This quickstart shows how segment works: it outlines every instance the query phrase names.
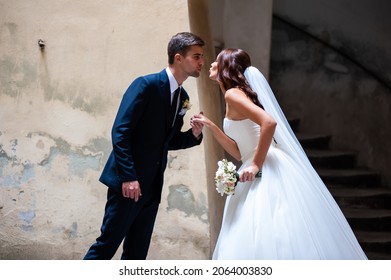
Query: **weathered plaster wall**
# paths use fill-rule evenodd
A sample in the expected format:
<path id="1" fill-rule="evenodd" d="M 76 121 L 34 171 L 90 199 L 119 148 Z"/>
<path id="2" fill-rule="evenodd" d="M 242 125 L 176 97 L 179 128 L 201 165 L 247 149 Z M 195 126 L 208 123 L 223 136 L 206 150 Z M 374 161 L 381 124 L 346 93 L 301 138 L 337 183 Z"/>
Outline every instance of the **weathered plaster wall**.
<path id="1" fill-rule="evenodd" d="M 99 233 L 106 196 L 106 187 L 97 181 L 111 148 L 110 130 L 122 95 L 132 80 L 139 75 L 159 71 L 167 65 L 166 45 L 169 39 L 175 33 L 189 30 L 187 3 L 181 0 L 155 1 L 151 0 L 115 1 L 80 1 L 64 0 L 54 1 L 0 0 L 0 259 L 81 259 Z M 209 232 L 203 145 L 191 149 L 170 153 L 162 201 L 149 255 L 149 259 L 209 259 Z M 192 109 L 186 117 L 188 122 L 190 115 L 198 112 L 198 98 L 195 80 L 190 78 L 185 85 L 193 103 Z M 41 50 L 38 45 L 38 39 L 44 39 L 46 46 Z"/>

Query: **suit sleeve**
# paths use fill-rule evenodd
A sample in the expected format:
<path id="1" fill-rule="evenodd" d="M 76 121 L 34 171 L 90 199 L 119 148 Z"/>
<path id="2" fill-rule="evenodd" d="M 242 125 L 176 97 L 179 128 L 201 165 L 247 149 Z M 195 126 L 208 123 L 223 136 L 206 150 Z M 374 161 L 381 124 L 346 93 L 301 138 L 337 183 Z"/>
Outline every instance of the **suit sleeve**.
<path id="1" fill-rule="evenodd" d="M 169 150 L 176 150 L 189 148 L 201 144 L 203 138 L 203 134 L 201 132 L 200 138 L 196 139 L 192 132 L 192 129 L 188 129 L 190 130 L 184 132 L 180 131 L 176 132 L 176 133 L 169 143 Z"/>
<path id="2" fill-rule="evenodd" d="M 119 178 L 124 182 L 137 180 L 137 176 L 132 151 L 132 138 L 135 127 L 143 113 L 147 102 L 146 90 L 147 84 L 144 78 L 138 77 L 129 87 L 123 97 L 116 116 L 112 130 L 112 137 L 113 151 Z"/>

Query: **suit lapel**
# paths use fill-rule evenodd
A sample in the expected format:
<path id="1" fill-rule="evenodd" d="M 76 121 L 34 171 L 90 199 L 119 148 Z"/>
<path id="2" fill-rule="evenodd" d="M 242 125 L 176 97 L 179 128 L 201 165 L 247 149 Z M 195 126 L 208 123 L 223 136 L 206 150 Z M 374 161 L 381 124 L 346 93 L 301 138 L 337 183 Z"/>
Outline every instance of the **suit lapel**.
<path id="1" fill-rule="evenodd" d="M 165 125 L 168 132 L 171 128 L 171 122 L 170 118 L 171 102 L 171 98 L 170 85 L 168 77 L 165 69 L 160 72 L 160 95 L 162 96 L 164 111 Z"/>

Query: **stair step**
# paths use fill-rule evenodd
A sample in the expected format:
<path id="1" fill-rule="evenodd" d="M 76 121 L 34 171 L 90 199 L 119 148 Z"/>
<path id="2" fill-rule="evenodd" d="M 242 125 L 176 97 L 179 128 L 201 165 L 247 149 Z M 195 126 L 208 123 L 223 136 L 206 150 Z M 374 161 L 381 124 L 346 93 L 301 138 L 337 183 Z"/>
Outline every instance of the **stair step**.
<path id="1" fill-rule="evenodd" d="M 300 119 L 292 118 L 288 120 L 295 134 L 302 146 L 312 164 L 328 188 L 341 209 L 357 237 L 366 254 L 370 260 L 391 260 L 391 188 L 386 188 L 381 186 L 381 178 L 379 173 L 372 170 L 356 167 L 356 161 L 357 153 L 348 151 L 331 150 L 329 147 L 332 135 L 299 132 Z"/>
<path id="2" fill-rule="evenodd" d="M 382 232 L 364 231 L 356 231 L 354 232 L 358 240 L 369 243 L 389 243 L 391 246 L 391 232 Z"/>
<path id="3" fill-rule="evenodd" d="M 327 168 L 331 167 L 334 168 L 352 168 L 355 166 L 356 158 L 356 153 L 352 152 L 344 151 L 331 150 L 309 149 L 305 149 L 306 153 L 314 167 L 318 167 Z"/>
<path id="4" fill-rule="evenodd" d="M 293 131 L 296 132 L 298 131 L 300 123 L 300 119 L 298 118 L 289 118 L 287 119 L 290 126 Z"/>
<path id="5" fill-rule="evenodd" d="M 342 187 L 329 187 L 329 189 L 334 198 L 340 207 L 361 208 L 384 209 L 391 209 L 391 189 L 377 187 L 375 188 L 364 188 Z"/>
<path id="6" fill-rule="evenodd" d="M 375 253 L 380 254 L 384 254 L 386 253 L 390 258 L 391 256 L 391 233 L 390 231 L 384 232 L 362 231 L 355 231 L 355 234 L 364 251 L 372 252 L 373 255 Z M 370 256 L 367 257 L 370 258 Z"/>
<path id="7" fill-rule="evenodd" d="M 317 134 L 313 134 L 301 133 L 297 132 L 295 134 L 303 148 L 306 149 L 306 148 L 317 149 L 327 149 L 329 146 L 329 144 L 331 137 L 330 135 Z"/>
<path id="8" fill-rule="evenodd" d="M 380 177 L 378 173 L 372 170 L 364 169 L 332 169 L 318 168 L 317 171 L 319 175 L 326 184 L 339 184 L 354 185 L 358 187 L 369 186 L 374 186 L 379 185 L 380 181 Z"/>
<path id="9" fill-rule="evenodd" d="M 359 230 L 366 231 L 391 231 L 391 209 L 362 209 L 348 208 L 342 207 L 341 209 L 349 223 L 352 228 L 357 231 Z"/>
<path id="10" fill-rule="evenodd" d="M 377 252 L 373 252 L 369 250 L 363 252 L 367 253 L 366 254 L 369 260 L 391 260 L 391 253 L 389 252 L 381 253 Z"/>

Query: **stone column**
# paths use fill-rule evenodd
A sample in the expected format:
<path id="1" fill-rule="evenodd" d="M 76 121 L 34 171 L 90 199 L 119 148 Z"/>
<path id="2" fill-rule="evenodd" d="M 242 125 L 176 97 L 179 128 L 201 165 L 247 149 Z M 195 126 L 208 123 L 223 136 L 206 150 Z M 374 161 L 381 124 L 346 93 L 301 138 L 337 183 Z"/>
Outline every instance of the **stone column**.
<path id="1" fill-rule="evenodd" d="M 210 30 L 208 4 L 208 0 L 188 0 L 190 28 L 191 32 L 203 38 L 206 44 L 204 52 L 205 65 L 200 77 L 197 80 L 197 84 L 199 97 L 200 109 L 209 118 L 218 125 L 222 124 L 223 109 L 222 107 L 219 88 L 216 82 L 210 80 L 208 70 L 215 57 L 213 42 Z M 217 166 L 217 162 L 224 157 L 224 152 L 220 145 L 215 140 L 210 132 L 206 129 L 204 130 L 205 163 L 206 165 L 208 202 L 209 206 L 210 240 L 210 244 L 211 252 L 213 252 L 220 228 L 223 209 L 225 198 L 221 197 L 215 190 L 214 177 Z"/>

